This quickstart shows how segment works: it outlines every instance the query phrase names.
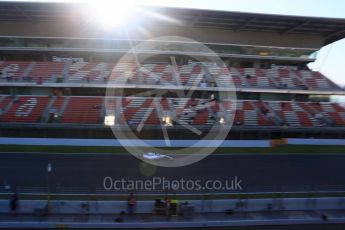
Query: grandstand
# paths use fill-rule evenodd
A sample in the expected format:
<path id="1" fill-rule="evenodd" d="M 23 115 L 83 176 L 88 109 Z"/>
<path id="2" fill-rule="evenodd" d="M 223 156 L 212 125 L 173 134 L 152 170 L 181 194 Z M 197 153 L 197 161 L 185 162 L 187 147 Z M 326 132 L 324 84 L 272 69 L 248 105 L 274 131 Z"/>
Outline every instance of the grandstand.
<path id="1" fill-rule="evenodd" d="M 307 64 L 315 60 L 308 56 L 323 45 L 341 38 L 345 20 L 339 19 L 312 18 L 185 9 L 163 8 L 149 8 L 149 10 L 161 11 L 173 18 L 177 18 L 182 23 L 177 26 L 164 21 L 160 26 L 154 27 L 157 19 L 147 25 L 149 29 L 154 28 L 155 34 L 160 36 L 172 34 L 196 38 L 197 34 L 205 34 L 198 39 L 217 53 L 225 64 L 221 66 L 211 62 L 200 62 L 189 57 L 189 51 L 169 50 L 162 52 L 155 50 L 139 50 L 138 54 L 159 53 L 141 63 L 126 62 L 116 65 L 123 54 L 131 48 L 128 44 L 138 44 L 144 39 L 137 30 L 131 39 L 119 37 L 101 38 L 94 36 L 94 31 L 88 31 L 82 36 L 77 37 L 72 33 L 75 23 L 84 23 L 85 19 L 77 13 L 68 19 L 69 11 L 64 11 L 68 4 L 54 3 L 47 5 L 36 3 L 0 3 L 8 14 L 0 15 L 0 94 L 0 136 L 20 136 L 37 129 L 43 131 L 33 135 L 44 137 L 83 137 L 102 138 L 112 136 L 109 128 L 104 124 L 107 108 L 120 104 L 121 108 L 116 117 L 116 124 L 120 129 L 127 125 L 134 129 L 139 125 L 143 125 L 143 133 L 155 138 L 161 138 L 162 134 L 155 132 L 167 116 L 173 121 L 169 126 L 169 131 L 177 138 L 183 138 L 179 132 L 182 128 L 179 122 L 193 126 L 205 131 L 214 125 L 233 125 L 233 131 L 228 135 L 228 139 L 300 137 L 344 138 L 345 118 L 345 108 L 329 100 L 332 95 L 345 95 L 344 90 L 320 73 L 309 70 Z M 213 97 L 229 90 L 224 86 L 230 74 L 237 93 L 236 112 L 230 110 L 235 102 Z M 109 105 L 105 94 L 109 82 L 116 82 L 109 87 L 123 90 L 123 95 L 115 95 Z M 45 28 L 52 27 L 55 31 L 48 29 L 30 33 L 24 28 L 32 23 L 28 18 Z M 191 88 L 196 88 L 192 98 L 182 98 L 176 95 Z M 160 96 L 137 96 L 152 88 L 160 92 Z M 69 19 L 67 28 L 61 30 L 58 24 Z M 211 54 L 200 51 L 197 55 L 206 57 Z M 39 11 L 49 13 L 51 17 L 39 15 Z M 191 25 L 189 22 L 194 15 L 198 15 Z M 19 30 L 14 31 L 10 28 L 17 25 Z M 152 43 L 161 43 L 149 37 Z M 190 32 L 183 29 L 187 27 L 191 27 Z M 15 14 L 19 9 L 22 14 Z"/>
<path id="2" fill-rule="evenodd" d="M 94 228 L 150 228 L 219 227 L 238 226 L 262 229 L 269 225 L 276 229 L 278 224 L 293 228 L 300 224 L 320 224 L 327 225 L 345 223 L 344 180 L 345 152 L 345 107 L 331 100 L 335 96 L 345 96 L 345 90 L 323 73 L 308 69 L 309 64 L 315 61 L 319 49 L 344 37 L 345 19 L 263 14 L 135 5 L 135 14 L 121 22 L 121 26 L 105 30 L 94 18 L 93 12 L 84 13 L 85 5 L 80 3 L 54 2 L 0 2 L 0 145 L 2 149 L 0 156 L 0 228 Z M 119 1 L 112 1 L 111 13 L 122 13 Z M 161 178 L 163 186 L 155 187 L 156 181 Z"/>

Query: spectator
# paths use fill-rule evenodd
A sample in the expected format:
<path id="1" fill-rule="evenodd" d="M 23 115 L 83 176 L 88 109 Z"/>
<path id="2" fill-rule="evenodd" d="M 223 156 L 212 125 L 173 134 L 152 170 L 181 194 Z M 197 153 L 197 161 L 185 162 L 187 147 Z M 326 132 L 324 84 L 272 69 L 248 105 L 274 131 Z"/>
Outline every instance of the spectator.
<path id="1" fill-rule="evenodd" d="M 324 221 L 328 221 L 328 216 L 326 214 L 322 213 L 321 215 L 321 219 Z"/>
<path id="2" fill-rule="evenodd" d="M 14 95 L 13 103 L 15 104 L 20 102 L 20 98 L 19 97 Z"/>
<path id="3" fill-rule="evenodd" d="M 62 83 L 63 82 L 63 78 L 60 74 L 58 77 L 57 75 L 56 82 L 58 83 Z"/>
<path id="4" fill-rule="evenodd" d="M 39 77 L 37 81 L 38 86 L 39 85 L 43 83 L 43 81 L 42 77 Z"/>
<path id="5" fill-rule="evenodd" d="M 190 104 L 188 108 L 189 112 L 190 113 L 186 112 L 185 115 L 188 115 L 190 119 L 195 119 L 196 115 L 196 111 L 194 107 L 191 105 Z"/>
<path id="6" fill-rule="evenodd" d="M 178 97 L 177 93 L 172 91 L 168 90 L 166 94 L 165 93 L 166 97 L 171 98 L 177 98 Z"/>
<path id="7" fill-rule="evenodd" d="M 272 212 L 273 210 L 273 205 L 270 203 L 268 203 L 266 207 L 266 208 L 268 212 Z"/>
<path id="8" fill-rule="evenodd" d="M 262 105 L 260 109 L 262 113 L 262 114 L 266 115 L 269 111 L 268 109 L 263 106 Z"/>
<path id="9" fill-rule="evenodd" d="M 166 213 L 166 204 L 160 199 L 156 199 L 155 201 L 154 210 L 157 215 L 159 215 L 164 216 Z"/>
<path id="10" fill-rule="evenodd" d="M 207 87 L 207 83 L 204 81 L 203 81 L 200 83 L 200 87 L 204 87 L 203 88 Z"/>
<path id="11" fill-rule="evenodd" d="M 127 199 L 127 211 L 129 215 L 135 214 L 134 213 L 136 205 L 136 198 L 133 193 L 130 193 L 129 197 Z"/>
<path id="12" fill-rule="evenodd" d="M 10 207 L 12 214 L 16 214 L 18 203 L 18 194 L 15 192 L 12 196 L 10 200 Z"/>
<path id="13" fill-rule="evenodd" d="M 213 92 L 210 96 L 210 100 L 215 100 L 215 96 Z"/>

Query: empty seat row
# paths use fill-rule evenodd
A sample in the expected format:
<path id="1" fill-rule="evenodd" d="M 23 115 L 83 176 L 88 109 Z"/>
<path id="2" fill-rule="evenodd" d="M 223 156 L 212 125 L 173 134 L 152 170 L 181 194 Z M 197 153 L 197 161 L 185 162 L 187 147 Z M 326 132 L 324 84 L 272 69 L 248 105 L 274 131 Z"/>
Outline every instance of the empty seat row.
<path id="1" fill-rule="evenodd" d="M 228 69 L 224 66 L 218 66 L 214 63 L 195 63 L 173 66 L 169 64 L 143 64 L 139 66 L 134 63 L 111 63 L 99 62 L 95 63 L 91 62 L 77 62 L 73 63 L 49 62 L 21 62 L 5 61 L 0 64 L 0 80 L 15 81 L 25 81 L 29 80 L 33 81 L 54 82 L 59 80 L 66 82 L 75 83 L 82 82 L 105 83 L 109 80 L 119 83 L 123 83 L 127 82 L 137 84 L 166 84 L 199 85 L 203 82 L 216 83 L 223 85 L 224 81 L 229 79 L 229 73 L 231 73 L 232 82 L 237 87 L 272 88 L 306 89 L 325 90 L 341 90 L 337 85 L 318 72 L 314 72 L 307 70 L 298 70 L 289 68 L 275 67 L 270 69 L 250 68 L 238 68 L 232 67 Z"/>
<path id="2" fill-rule="evenodd" d="M 221 100 L 217 102 L 215 100 L 195 98 L 163 98 L 141 97 L 115 97 L 117 98 L 71 96 L 67 97 L 29 96 L 12 96 L 4 95 L 0 97 L 0 122 L 27 122 L 31 123 L 42 122 L 47 122 L 47 117 L 49 113 L 55 113 L 59 119 L 55 122 L 66 123 L 89 124 L 101 124 L 104 120 L 106 112 L 116 115 L 119 122 L 123 124 L 137 125 L 141 124 L 160 125 L 163 117 L 168 116 L 176 123 L 183 125 L 209 125 L 218 122 L 221 117 L 224 123 L 228 124 L 233 120 L 234 124 L 238 126 L 280 126 L 303 127 L 336 126 L 345 126 L 345 108 L 338 104 L 327 102 L 307 102 L 285 101 L 259 101 L 237 100 L 236 103 L 230 100 Z"/>
<path id="3" fill-rule="evenodd" d="M 1 113 L 0 120 L 2 122 L 40 122 L 40 119 L 46 107 L 49 100 L 48 96 L 21 96 L 13 99 L 7 96 L 4 100 L 11 104 L 9 108 Z M 4 110 L 4 105 L 3 108 Z"/>

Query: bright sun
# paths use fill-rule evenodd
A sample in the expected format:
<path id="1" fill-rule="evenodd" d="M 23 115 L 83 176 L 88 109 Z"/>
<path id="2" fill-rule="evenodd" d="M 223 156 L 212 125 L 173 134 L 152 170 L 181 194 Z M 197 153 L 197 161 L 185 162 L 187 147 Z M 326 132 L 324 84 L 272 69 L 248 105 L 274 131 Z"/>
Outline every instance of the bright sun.
<path id="1" fill-rule="evenodd" d="M 125 0 L 118 1 L 112 0 L 114 1 L 93 1 L 88 4 L 88 10 L 91 14 L 93 20 L 96 20 L 96 23 L 106 28 L 111 29 L 115 28 L 119 26 L 126 21 L 130 19 L 131 14 L 135 8 L 131 1 Z"/>

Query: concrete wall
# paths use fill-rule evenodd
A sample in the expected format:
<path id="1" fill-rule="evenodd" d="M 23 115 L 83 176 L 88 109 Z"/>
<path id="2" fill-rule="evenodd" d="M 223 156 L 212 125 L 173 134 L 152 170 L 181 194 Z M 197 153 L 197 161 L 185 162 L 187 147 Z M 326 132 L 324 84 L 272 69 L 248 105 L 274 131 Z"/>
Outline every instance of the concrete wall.
<path id="1" fill-rule="evenodd" d="M 339 198 L 297 198 L 275 199 L 255 199 L 243 200 L 244 207 L 236 210 L 242 212 L 247 212 L 263 211 L 267 210 L 267 205 L 272 203 L 273 210 L 299 211 L 306 210 L 345 210 L 345 198 L 341 197 Z M 197 200 L 189 201 L 194 207 L 195 212 L 199 213 L 210 212 L 223 212 L 226 210 L 230 209 L 234 210 L 236 205 L 239 200 L 235 199 L 230 199 L 226 200 L 205 200 L 207 201 Z M 114 213 L 119 213 L 122 211 L 126 211 L 126 201 L 94 201 L 89 203 L 89 213 L 99 214 Z M 52 213 L 74 214 L 81 213 L 85 213 L 80 204 L 87 203 L 83 201 L 70 201 L 62 200 L 60 201 L 51 201 L 52 209 Z M 24 200 L 19 201 L 18 210 L 19 213 L 32 213 L 35 208 L 43 208 L 47 201 L 45 200 Z M 154 208 L 154 201 L 138 201 L 136 209 L 136 213 L 152 213 Z M 0 213 L 5 213 L 9 212 L 9 200 L 0 200 Z M 179 204 L 184 202 L 182 199 Z"/>
<path id="2" fill-rule="evenodd" d="M 304 144 L 313 145 L 335 145 L 344 146 L 345 144 L 345 140 L 343 139 L 314 139 L 292 138 L 288 138 L 287 140 L 287 144 L 298 145 L 306 145 Z"/>
<path id="3" fill-rule="evenodd" d="M 31 145 L 46 145 L 69 146 L 132 146 L 143 147 L 148 146 L 163 147 L 167 147 L 167 146 L 164 140 L 160 140 L 138 139 L 134 140 L 126 139 L 117 140 L 119 139 L 80 139 L 66 138 L 68 139 L 60 138 L 12 138 L 0 137 L 0 144 Z M 265 148 L 270 147 L 271 140 L 223 140 L 225 141 L 217 140 L 170 140 L 171 146 L 176 147 L 246 147 L 258 147 Z M 287 138 L 286 141 L 287 144 L 296 145 L 332 145 L 345 146 L 345 139 L 311 139 Z"/>
<path id="4" fill-rule="evenodd" d="M 142 140 L 138 139 L 134 140 L 127 139 L 122 140 L 112 139 L 76 139 L 68 138 L 70 139 L 58 138 L 0 138 L 0 144 L 32 145 L 48 145 L 71 146 L 130 146 L 143 147 L 148 146 L 163 147 L 167 147 L 167 146 L 164 140 Z M 217 146 L 224 147 L 270 147 L 270 140 L 227 140 L 223 141 L 215 140 L 170 140 L 171 146 L 176 147 L 219 147 Z"/>

